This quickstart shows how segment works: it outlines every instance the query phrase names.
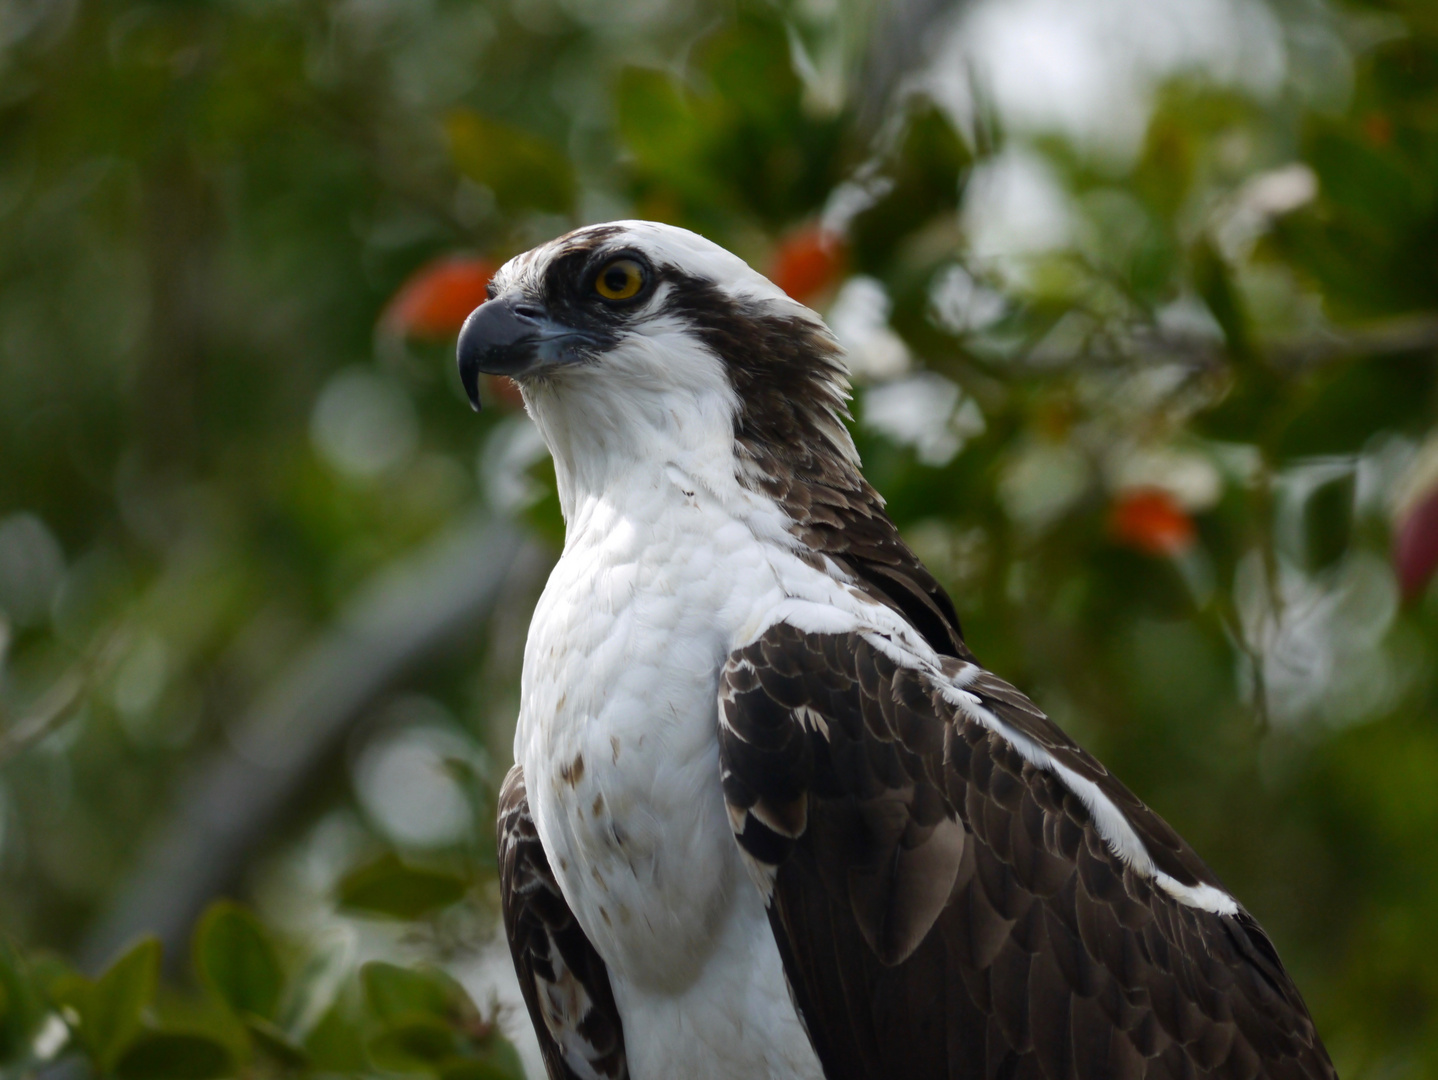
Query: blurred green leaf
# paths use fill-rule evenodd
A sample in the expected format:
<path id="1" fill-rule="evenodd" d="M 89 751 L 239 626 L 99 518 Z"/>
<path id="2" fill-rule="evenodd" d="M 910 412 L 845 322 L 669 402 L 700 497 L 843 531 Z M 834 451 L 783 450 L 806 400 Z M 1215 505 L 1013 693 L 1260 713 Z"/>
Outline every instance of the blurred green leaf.
<path id="1" fill-rule="evenodd" d="M 710 37 L 701 48 L 703 64 L 719 96 L 729 107 L 757 125 L 786 132 L 792 123 L 801 85 L 791 62 L 791 43 L 782 21 L 757 8 L 746 11 L 730 25 Z"/>
<path id="2" fill-rule="evenodd" d="M 1430 357 L 1420 354 L 1407 356 L 1368 357 L 1316 371 L 1288 395 L 1274 451 L 1284 459 L 1321 455 L 1361 453 L 1376 429 L 1421 436 L 1431 422 L 1433 394 L 1438 388 L 1438 376 Z"/>
<path id="3" fill-rule="evenodd" d="M 30 984 L 41 997 L 59 1005 L 66 986 L 86 985 L 88 981 L 83 979 L 65 959 L 50 951 L 43 951 L 26 958 Z"/>
<path id="4" fill-rule="evenodd" d="M 497 1024 L 492 1029 L 480 1059 L 447 1067 L 442 1073 L 443 1080 L 498 1080 L 502 1077 L 511 1080 L 525 1080 L 526 1074 L 517 1049 L 500 1033 Z M 462 1071 L 467 1065 L 474 1065 L 488 1071 L 467 1074 Z"/>
<path id="5" fill-rule="evenodd" d="M 354 1073 L 363 1070 L 368 1063 L 359 1026 L 350 1019 L 342 1008 L 337 1005 L 332 1007 L 323 1015 L 304 1041 L 304 1049 L 315 1069 L 335 1073 Z"/>
<path id="6" fill-rule="evenodd" d="M 282 1065 L 293 1068 L 299 1068 L 308 1065 L 309 1057 L 304 1048 L 293 1040 L 283 1029 L 268 1021 L 255 1016 L 250 1016 L 245 1019 L 245 1027 L 255 1043 L 264 1054 Z"/>
<path id="7" fill-rule="evenodd" d="M 440 1080 L 525 1080 L 525 1074 L 516 1053 L 510 1047 L 510 1052 L 504 1056 L 504 1060 L 489 1060 L 471 1059 L 447 1063 L 441 1067 L 438 1073 Z"/>
<path id="8" fill-rule="evenodd" d="M 467 994 L 455 980 L 433 967 L 413 969 L 378 961 L 365 964 L 361 970 L 361 980 L 370 1008 L 382 1022 L 392 1023 L 416 1014 L 431 1016 L 447 1022 L 457 1018 L 467 1008 L 473 1010 Z"/>
<path id="9" fill-rule="evenodd" d="M 745 5 L 731 22 L 717 27 L 697 45 L 685 81 L 650 67 L 626 67 L 615 83 L 613 98 L 617 130 L 629 155 L 624 164 L 633 181 L 642 214 L 697 227 L 708 235 L 723 237 L 741 220 L 754 219 L 769 228 L 783 228 L 814 214 L 842 173 L 842 125 L 837 117 L 804 109 L 803 88 L 791 62 L 793 42 L 782 14 L 766 5 Z"/>
<path id="10" fill-rule="evenodd" d="M 1235 360 L 1247 362 L 1253 358 L 1252 339 L 1248 316 L 1232 279 L 1231 271 L 1211 242 L 1205 238 L 1196 244 L 1192 253 L 1193 272 L 1195 289 L 1221 328 L 1229 351 Z"/>
<path id="11" fill-rule="evenodd" d="M 39 997 L 31 984 L 29 966 L 9 942 L 0 938 L 0 1062 L 10 1061 L 27 1053 L 30 1040 L 42 1017 Z"/>
<path id="12" fill-rule="evenodd" d="M 104 1070 L 113 1067 L 140 1030 L 142 1014 L 153 1000 L 158 983 L 161 948 L 158 939 L 146 938 L 136 944 L 114 962 L 78 999 L 79 1036 L 83 1044 Z"/>
<path id="13" fill-rule="evenodd" d="M 142 1036 L 127 1050 L 114 1069 L 119 1080 L 212 1080 L 233 1075 L 234 1064 L 228 1051 L 223 1044 L 206 1036 L 188 1033 L 152 1032 Z"/>
<path id="14" fill-rule="evenodd" d="M 56 1007 L 73 1009 L 78 1015 L 84 1008 L 93 985 L 92 981 L 70 970 L 55 973 L 44 985 L 44 994 Z"/>
<path id="15" fill-rule="evenodd" d="M 1348 552 L 1352 540 L 1356 478 L 1355 473 L 1349 472 L 1320 485 L 1308 498 L 1303 515 L 1303 534 L 1305 539 L 1304 562 L 1310 571 L 1317 573 L 1330 567 Z"/>
<path id="16" fill-rule="evenodd" d="M 434 1067 L 456 1055 L 460 1046 L 454 1032 L 443 1022 L 420 1014 L 398 1019 L 368 1043 L 369 1057 L 382 1068 L 403 1071 Z"/>
<path id="17" fill-rule="evenodd" d="M 277 1025 L 285 1031 L 303 1035 L 328 1012 L 343 988 L 353 962 L 353 944 L 347 934 L 338 938 L 311 943 L 309 952 L 297 972 L 287 982 L 283 999 L 276 1018 Z"/>
<path id="18" fill-rule="evenodd" d="M 378 859 L 347 874 L 337 886 L 337 900 L 342 908 L 356 912 L 409 920 L 418 919 L 459 901 L 467 893 L 467 883 L 461 878 L 440 872 L 406 866 L 394 853 L 388 853 Z"/>
<path id="19" fill-rule="evenodd" d="M 273 1020 L 283 991 L 284 977 L 278 954 L 266 930 L 251 912 L 229 901 L 220 901 L 210 907 L 202 917 L 196 930 L 194 950 L 196 966 L 205 985 L 237 1015 Z"/>
<path id="20" fill-rule="evenodd" d="M 619 133 L 639 164 L 648 172 L 688 196 L 703 198 L 717 194 L 714 184 L 705 167 L 705 129 L 683 89 L 666 73 L 646 68 L 630 67 L 621 72 L 615 87 L 614 100 Z"/>
<path id="21" fill-rule="evenodd" d="M 568 213 L 573 207 L 576 189 L 572 167 L 567 157 L 550 142 L 471 110 L 459 109 L 450 113 L 444 124 L 454 162 L 462 172 L 491 190 L 503 210 L 535 209 L 556 213 Z"/>

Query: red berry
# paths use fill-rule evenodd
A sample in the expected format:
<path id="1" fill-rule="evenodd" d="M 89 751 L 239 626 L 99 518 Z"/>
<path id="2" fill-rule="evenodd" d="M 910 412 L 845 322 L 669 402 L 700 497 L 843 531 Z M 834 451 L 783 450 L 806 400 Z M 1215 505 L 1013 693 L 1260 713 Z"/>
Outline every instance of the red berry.
<path id="1" fill-rule="evenodd" d="M 841 236 L 818 225 L 812 225 L 793 232 L 781 242 L 775 254 L 769 275 L 770 279 L 792 298 L 806 304 L 830 289 L 842 275 L 846 258 L 845 244 Z"/>
<path id="2" fill-rule="evenodd" d="M 433 261 L 421 267 L 406 280 L 387 306 L 381 320 L 383 325 L 405 335 L 428 340 L 442 340 L 457 334 L 467 316 L 486 299 L 486 288 L 496 269 L 493 263 L 485 259 L 466 256 L 450 256 Z"/>
<path id="3" fill-rule="evenodd" d="M 1196 539 L 1196 529 L 1192 518 L 1168 491 L 1156 488 L 1139 488 L 1121 492 L 1115 499 L 1109 515 L 1109 532 L 1116 542 L 1153 556 L 1175 556 L 1189 549 Z"/>

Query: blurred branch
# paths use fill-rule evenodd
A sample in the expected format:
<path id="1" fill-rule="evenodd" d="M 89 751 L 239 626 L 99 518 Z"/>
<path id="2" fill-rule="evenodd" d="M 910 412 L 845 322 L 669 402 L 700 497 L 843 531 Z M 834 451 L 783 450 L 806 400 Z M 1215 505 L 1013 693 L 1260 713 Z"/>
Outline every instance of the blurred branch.
<path id="1" fill-rule="evenodd" d="M 1254 351 L 1279 373 L 1294 375 L 1348 360 L 1438 350 L 1438 313 L 1425 313 L 1378 321 L 1360 326 L 1316 334 L 1256 341 Z M 1222 343 L 1190 337 L 1178 337 L 1160 333 L 1145 325 L 1136 329 L 1097 332 L 1074 359 L 1111 363 L 1139 358 L 1180 363 L 1200 371 L 1221 369 L 1233 358 Z M 1045 335 L 1019 356 L 1047 371 L 1058 357 L 1043 354 Z"/>
<path id="2" fill-rule="evenodd" d="M 110 911 L 98 921 L 81 950 L 80 964 L 92 970 L 138 933 L 156 933 L 166 945 L 166 956 L 180 957 L 193 920 L 211 898 L 235 887 L 251 856 L 263 845 L 289 806 L 338 749 L 351 726 L 379 696 L 439 653 L 465 640 L 488 619 L 496 602 L 516 580 L 534 580 L 546 571 L 550 557 L 513 525 L 477 516 L 452 529 L 419 553 L 384 571 L 357 595 L 331 627 L 304 649 L 231 731 L 229 741 L 198 765 L 180 788 L 175 813 L 140 858 Z"/>
<path id="3" fill-rule="evenodd" d="M 1265 352 L 1277 368 L 1293 371 L 1317 367 L 1330 363 L 1367 356 L 1387 356 L 1438 349 L 1438 313 L 1400 317 L 1324 336 L 1272 344 Z"/>

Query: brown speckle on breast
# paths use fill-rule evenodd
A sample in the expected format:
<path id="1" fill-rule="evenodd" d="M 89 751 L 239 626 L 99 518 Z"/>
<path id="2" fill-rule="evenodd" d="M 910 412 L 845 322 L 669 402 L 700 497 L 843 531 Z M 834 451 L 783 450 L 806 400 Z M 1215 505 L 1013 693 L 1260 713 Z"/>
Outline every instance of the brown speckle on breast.
<path id="1" fill-rule="evenodd" d="M 575 788 L 584 775 L 585 765 L 582 753 L 577 753 L 572 762 L 560 767 L 560 776 L 564 783 Z"/>

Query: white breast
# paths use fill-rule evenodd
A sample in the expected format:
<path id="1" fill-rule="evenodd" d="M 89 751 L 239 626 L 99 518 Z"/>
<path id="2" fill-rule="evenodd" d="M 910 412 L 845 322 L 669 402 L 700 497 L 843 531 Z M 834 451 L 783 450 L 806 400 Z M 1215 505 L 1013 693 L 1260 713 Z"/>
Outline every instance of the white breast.
<path id="1" fill-rule="evenodd" d="M 634 1077 L 821 1077 L 821 1070 L 795 1015 L 760 897 L 744 870 L 722 802 L 716 733 L 718 673 L 730 649 L 756 635 L 792 590 L 780 586 L 798 561 L 756 538 L 753 527 L 673 466 L 640 482 L 619 485 L 573 508 L 565 550 L 537 607 L 527 643 L 516 757 L 524 767 L 538 830 L 567 901 L 610 970 Z"/>

